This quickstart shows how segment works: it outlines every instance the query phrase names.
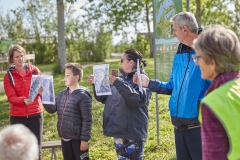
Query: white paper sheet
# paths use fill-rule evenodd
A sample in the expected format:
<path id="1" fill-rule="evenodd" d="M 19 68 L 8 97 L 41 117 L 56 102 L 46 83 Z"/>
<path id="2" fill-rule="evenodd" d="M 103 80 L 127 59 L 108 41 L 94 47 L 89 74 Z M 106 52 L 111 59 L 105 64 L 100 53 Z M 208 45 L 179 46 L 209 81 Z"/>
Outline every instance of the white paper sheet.
<path id="1" fill-rule="evenodd" d="M 109 64 L 104 64 L 100 65 L 94 65 L 93 68 L 94 82 L 96 94 L 97 96 L 106 95 L 110 95 L 112 94 L 111 91 L 109 80 L 108 74 L 109 72 Z"/>
<path id="2" fill-rule="evenodd" d="M 142 84 L 141 79 L 140 68 L 139 59 L 137 59 L 137 70 L 138 80 L 139 90 L 142 94 L 143 91 L 142 90 Z"/>
<path id="3" fill-rule="evenodd" d="M 36 97 L 38 93 L 39 89 L 42 84 L 43 78 L 43 76 L 39 75 L 32 75 L 31 85 L 30 88 L 29 95 L 29 99 L 34 100 Z"/>
<path id="4" fill-rule="evenodd" d="M 54 88 L 53 81 L 53 76 L 51 76 L 47 75 L 46 77 L 45 75 L 42 83 L 43 90 L 42 97 L 42 103 L 45 104 L 55 104 Z"/>
<path id="5" fill-rule="evenodd" d="M 44 87 L 43 88 L 42 99 L 42 103 L 45 104 L 55 104 L 54 88 L 53 81 L 53 76 L 45 75 L 32 75 L 32 79 L 31 84 L 29 95 L 29 99 L 34 100 L 36 97 L 38 93 L 40 86 Z"/>

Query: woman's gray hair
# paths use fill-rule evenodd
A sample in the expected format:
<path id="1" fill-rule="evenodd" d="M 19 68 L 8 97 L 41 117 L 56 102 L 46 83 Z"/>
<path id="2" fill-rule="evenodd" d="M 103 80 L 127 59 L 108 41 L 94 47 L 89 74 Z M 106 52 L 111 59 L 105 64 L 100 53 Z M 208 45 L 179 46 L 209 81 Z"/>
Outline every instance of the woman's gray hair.
<path id="1" fill-rule="evenodd" d="M 223 26 L 217 25 L 212 28 L 201 34 L 198 38 L 194 40 L 193 47 L 196 51 L 196 52 L 200 51 L 202 53 L 201 55 L 206 64 L 212 64 L 212 60 L 214 60 L 216 64 L 216 73 L 219 74 L 234 72 L 238 72 L 239 71 L 240 61 L 240 44 L 239 40 L 237 36 L 232 30 L 224 28 Z"/>
<path id="2" fill-rule="evenodd" d="M 21 124 L 15 124 L 6 127 L 0 131 L 0 160 L 34 160 L 38 159 L 39 155 L 38 143 L 36 137 L 28 128 Z"/>
<path id="3" fill-rule="evenodd" d="M 173 16 L 170 20 L 170 22 L 175 22 L 180 29 L 184 26 L 187 26 L 190 30 L 192 33 L 196 33 L 197 35 L 198 31 L 198 24 L 195 17 L 193 13 L 189 12 L 181 12 Z"/>

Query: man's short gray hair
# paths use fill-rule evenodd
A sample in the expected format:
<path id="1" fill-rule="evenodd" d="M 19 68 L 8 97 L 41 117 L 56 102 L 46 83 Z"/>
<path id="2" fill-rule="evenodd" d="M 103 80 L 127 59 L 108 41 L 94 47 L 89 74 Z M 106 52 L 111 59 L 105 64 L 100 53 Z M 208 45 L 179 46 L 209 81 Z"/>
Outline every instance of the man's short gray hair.
<path id="1" fill-rule="evenodd" d="M 189 12 L 181 12 L 173 16 L 170 20 L 170 22 L 175 22 L 178 27 L 179 25 L 179 28 L 182 28 L 183 26 L 187 26 L 190 30 L 192 33 L 196 33 L 197 35 L 198 31 L 198 24 L 195 17 L 193 13 Z"/>
<path id="2" fill-rule="evenodd" d="M 21 124 L 13 124 L 15 125 L 11 125 L 4 128 L 0 131 L 0 160 L 37 160 L 39 156 L 39 152 L 37 139 L 35 136 L 28 128 Z"/>

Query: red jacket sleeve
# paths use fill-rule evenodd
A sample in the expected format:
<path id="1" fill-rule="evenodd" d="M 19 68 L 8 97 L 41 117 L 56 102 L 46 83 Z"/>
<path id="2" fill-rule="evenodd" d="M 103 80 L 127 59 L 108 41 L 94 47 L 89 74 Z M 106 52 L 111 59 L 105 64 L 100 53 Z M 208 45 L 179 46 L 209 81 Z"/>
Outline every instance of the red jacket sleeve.
<path id="1" fill-rule="evenodd" d="M 24 107 L 25 103 L 24 105 L 24 99 L 27 97 L 23 96 L 18 96 L 15 90 L 13 85 L 12 85 L 8 76 L 7 73 L 4 76 L 4 89 L 7 96 L 9 102 L 14 105 L 20 105 L 18 106 L 23 105 Z"/>

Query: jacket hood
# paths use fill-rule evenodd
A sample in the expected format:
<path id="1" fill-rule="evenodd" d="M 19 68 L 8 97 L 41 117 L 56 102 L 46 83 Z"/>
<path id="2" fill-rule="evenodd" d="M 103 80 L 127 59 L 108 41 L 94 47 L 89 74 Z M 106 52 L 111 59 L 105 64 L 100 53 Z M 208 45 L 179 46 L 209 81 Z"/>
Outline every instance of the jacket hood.
<path id="1" fill-rule="evenodd" d="M 7 73 L 9 78 L 12 85 L 15 86 L 15 83 L 12 75 L 12 71 L 16 70 L 15 69 L 15 65 L 11 65 L 8 70 Z M 33 68 L 32 64 L 31 66 L 27 64 L 24 64 L 24 68 L 26 73 L 29 74 L 28 71 L 31 70 L 33 75 L 37 74 L 37 72 L 36 68 Z"/>
<path id="2" fill-rule="evenodd" d="M 89 89 L 83 86 L 80 86 L 73 91 L 73 92 L 77 92 L 76 93 L 80 92 L 84 92 L 87 93 L 92 99 L 92 95 L 91 97 Z M 67 93 L 69 93 L 69 87 L 66 88 Z"/>

